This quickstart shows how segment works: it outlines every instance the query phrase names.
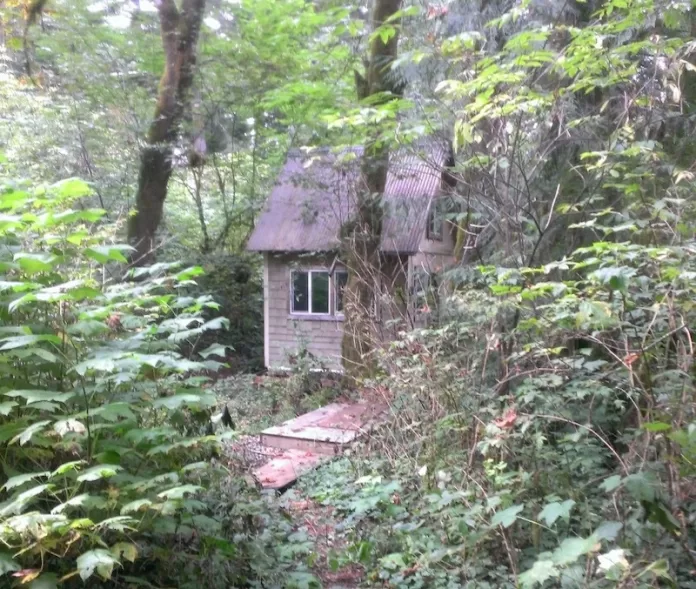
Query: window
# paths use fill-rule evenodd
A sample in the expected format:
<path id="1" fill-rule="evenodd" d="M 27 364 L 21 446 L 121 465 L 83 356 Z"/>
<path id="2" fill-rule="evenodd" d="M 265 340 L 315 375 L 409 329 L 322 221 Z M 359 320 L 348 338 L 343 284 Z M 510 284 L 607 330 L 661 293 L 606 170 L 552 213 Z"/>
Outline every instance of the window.
<path id="1" fill-rule="evenodd" d="M 443 237 L 443 231 L 444 219 L 443 208 L 441 199 L 436 199 L 431 202 L 430 208 L 428 214 L 427 238 L 431 240 L 442 241 Z"/>
<path id="2" fill-rule="evenodd" d="M 335 314 L 344 314 L 344 290 L 347 284 L 348 276 L 347 272 L 343 271 L 337 271 L 334 273 L 335 287 Z"/>
<path id="3" fill-rule="evenodd" d="M 429 300 L 431 296 L 433 286 L 431 276 L 424 268 L 415 268 L 413 274 L 411 292 L 411 299 L 414 305 L 414 309 L 417 314 L 429 312 Z"/>
<path id="4" fill-rule="evenodd" d="M 291 301 L 291 312 L 296 313 L 319 314 L 329 314 L 330 292 L 330 284 L 329 273 L 326 271 L 316 271 L 293 271 L 291 275 L 292 296 Z"/>

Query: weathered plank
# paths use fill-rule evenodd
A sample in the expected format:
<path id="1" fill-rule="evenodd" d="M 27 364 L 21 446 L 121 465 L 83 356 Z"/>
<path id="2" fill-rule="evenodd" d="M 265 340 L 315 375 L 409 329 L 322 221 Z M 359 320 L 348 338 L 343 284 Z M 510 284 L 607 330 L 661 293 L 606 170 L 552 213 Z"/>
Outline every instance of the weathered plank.
<path id="1" fill-rule="evenodd" d="M 253 471 L 254 477 L 264 489 L 282 490 L 291 484 L 300 476 L 318 466 L 322 461 L 327 460 L 327 456 L 294 449 L 288 449 L 281 456 L 273 458 L 272 460 Z"/>

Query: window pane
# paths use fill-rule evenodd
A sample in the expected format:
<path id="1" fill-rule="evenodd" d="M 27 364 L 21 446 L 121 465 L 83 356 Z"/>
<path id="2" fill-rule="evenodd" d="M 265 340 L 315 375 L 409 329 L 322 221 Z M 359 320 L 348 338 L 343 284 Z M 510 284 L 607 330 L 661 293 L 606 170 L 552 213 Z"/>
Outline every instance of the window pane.
<path id="1" fill-rule="evenodd" d="M 307 312 L 309 309 L 308 284 L 308 272 L 292 272 L 292 312 Z"/>
<path id="2" fill-rule="evenodd" d="M 429 233 L 428 238 L 438 240 L 442 238 L 443 220 L 442 204 L 440 200 L 436 200 L 431 203 L 429 214 L 429 228 L 428 226 Z"/>
<path id="3" fill-rule="evenodd" d="M 329 276 L 328 272 L 311 272 L 312 288 L 312 313 L 329 313 Z"/>
<path id="4" fill-rule="evenodd" d="M 336 294 L 336 298 L 335 309 L 337 313 L 343 313 L 344 309 L 343 305 L 344 297 L 344 289 L 347 283 L 348 274 L 344 272 L 335 272 Z"/>

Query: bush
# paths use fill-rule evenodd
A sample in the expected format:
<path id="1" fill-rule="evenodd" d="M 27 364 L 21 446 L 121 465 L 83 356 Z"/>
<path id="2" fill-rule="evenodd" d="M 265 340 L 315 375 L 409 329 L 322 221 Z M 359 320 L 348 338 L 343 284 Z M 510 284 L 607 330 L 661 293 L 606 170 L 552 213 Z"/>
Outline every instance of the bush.
<path id="1" fill-rule="evenodd" d="M 209 294 L 220 307 L 215 312 L 229 321 L 227 331 L 211 335 L 205 335 L 196 344 L 198 349 L 205 348 L 214 342 L 231 348 L 227 361 L 232 371 L 258 372 L 264 369 L 263 330 L 263 287 L 261 259 L 255 255 L 215 253 L 196 257 L 189 260 L 189 264 L 202 267 L 205 273 L 197 279 L 197 285 L 190 290 L 193 295 Z"/>

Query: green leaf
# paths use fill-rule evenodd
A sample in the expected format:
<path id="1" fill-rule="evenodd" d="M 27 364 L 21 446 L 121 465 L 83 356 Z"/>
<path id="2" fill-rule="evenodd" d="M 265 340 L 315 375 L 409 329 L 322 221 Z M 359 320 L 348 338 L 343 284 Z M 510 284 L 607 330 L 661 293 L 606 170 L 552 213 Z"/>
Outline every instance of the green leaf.
<path id="1" fill-rule="evenodd" d="M 661 422 L 650 422 L 646 423 L 642 426 L 646 431 L 653 432 L 660 432 L 672 430 L 672 426 L 669 424 Z"/>
<path id="2" fill-rule="evenodd" d="M 598 549 L 598 543 L 597 539 L 594 535 L 587 538 L 566 538 L 556 550 L 552 553 L 552 561 L 557 565 L 564 566 L 576 562 L 579 557 L 590 553 Z"/>
<path id="3" fill-rule="evenodd" d="M 599 486 L 599 488 L 607 492 L 611 492 L 620 486 L 623 480 L 620 475 L 614 475 L 609 477 L 602 482 Z"/>
<path id="4" fill-rule="evenodd" d="M 91 194 L 92 190 L 86 182 L 77 178 L 69 178 L 53 184 L 50 188 L 58 197 L 68 199 L 82 198 Z"/>
<path id="5" fill-rule="evenodd" d="M 123 255 L 122 251 L 132 251 L 133 247 L 126 245 L 107 245 L 103 246 L 92 246 L 84 250 L 84 255 L 102 264 L 105 264 L 109 262 L 114 262 L 127 263 L 127 258 Z"/>
<path id="6" fill-rule="evenodd" d="M 144 511 L 150 507 L 154 503 L 147 499 L 139 499 L 134 501 L 133 501 L 126 504 L 122 507 L 120 512 L 122 516 L 123 515 L 140 511 Z"/>
<path id="7" fill-rule="evenodd" d="M 208 358 L 209 356 L 214 355 L 224 359 L 227 355 L 226 350 L 232 348 L 229 346 L 222 345 L 215 343 L 197 353 L 204 358 Z"/>
<path id="8" fill-rule="evenodd" d="M 45 401 L 64 403 L 76 395 L 76 393 L 69 392 L 65 393 L 37 390 L 13 390 L 3 394 L 13 398 L 19 397 L 25 399 L 27 405 L 40 402 L 47 402 Z"/>
<path id="9" fill-rule="evenodd" d="M 22 252 L 14 255 L 14 261 L 18 262 L 20 268 L 27 274 L 33 274 L 52 271 L 57 262 L 57 257 L 49 254 L 33 254 Z"/>
<path id="10" fill-rule="evenodd" d="M 550 503 L 546 505 L 539 515 L 540 519 L 546 522 L 549 527 L 554 524 L 558 518 L 562 518 L 567 521 L 569 520 L 571 511 L 576 502 L 572 498 L 561 503 L 557 502 Z"/>
<path id="11" fill-rule="evenodd" d="M 604 522 L 597 528 L 593 534 L 593 536 L 600 540 L 606 540 L 611 541 L 615 540 L 623 526 L 623 524 L 619 522 L 611 521 Z"/>
<path id="12" fill-rule="evenodd" d="M 132 531 L 135 528 L 131 527 L 138 522 L 132 518 L 125 516 L 118 516 L 110 518 L 101 521 L 97 526 L 97 528 L 108 530 L 112 530 L 120 532 Z"/>
<path id="13" fill-rule="evenodd" d="M 52 573 L 43 573 L 36 579 L 31 582 L 28 586 L 29 589 L 58 589 L 58 578 L 56 574 Z"/>
<path id="14" fill-rule="evenodd" d="M 15 562 L 11 555 L 6 552 L 0 552 L 0 576 L 6 575 L 8 573 L 20 570 L 21 568 L 19 564 Z"/>
<path id="15" fill-rule="evenodd" d="M 13 408 L 18 406 L 18 403 L 11 401 L 7 401 L 9 402 L 4 402 L 0 403 L 0 415 L 7 416 L 10 414 Z"/>
<path id="16" fill-rule="evenodd" d="M 118 355 L 113 356 L 106 356 L 91 358 L 77 364 L 73 367 L 74 371 L 81 376 L 84 376 L 87 372 L 91 370 L 103 372 L 112 372 L 116 370 L 116 363 L 115 359 Z"/>
<path id="17" fill-rule="evenodd" d="M 51 511 L 52 514 L 60 514 L 68 508 L 71 507 L 79 507 L 83 509 L 87 509 L 95 507 L 98 508 L 102 508 L 106 505 L 106 501 L 103 497 L 97 496 L 93 496 L 86 493 L 76 496 L 54 507 Z"/>
<path id="18" fill-rule="evenodd" d="M 531 569 L 519 575 L 519 581 L 520 585 L 523 589 L 532 588 L 538 584 L 543 585 L 547 580 L 559 577 L 560 572 L 551 560 L 537 560 Z"/>
<path id="19" fill-rule="evenodd" d="M 82 482 L 89 482 L 111 477 L 116 475 L 119 470 L 123 470 L 121 466 L 115 465 L 98 465 L 84 471 L 82 474 L 77 477 L 77 481 Z"/>
<path id="20" fill-rule="evenodd" d="M 501 525 L 506 528 L 510 527 L 517 519 L 517 515 L 524 509 L 524 505 L 515 505 L 496 513 L 491 520 L 491 526 Z"/>
<path id="21" fill-rule="evenodd" d="M 62 344 L 62 340 L 57 336 L 50 334 L 45 334 L 41 335 L 27 335 L 4 338 L 1 341 L 5 342 L 0 347 L 0 351 L 14 349 L 33 345 L 40 342 L 49 342 L 58 345 Z"/>
<path id="22" fill-rule="evenodd" d="M 192 495 L 196 494 L 204 489 L 200 486 L 190 484 L 178 486 L 173 488 L 162 492 L 157 495 L 158 498 L 171 499 L 183 499 L 188 495 Z"/>
<path id="23" fill-rule="evenodd" d="M 49 420 L 44 420 L 33 424 L 25 429 L 18 435 L 13 438 L 10 442 L 11 444 L 19 441 L 20 445 L 22 446 L 30 441 L 35 434 L 43 430 L 46 426 L 52 422 Z"/>
<path id="24" fill-rule="evenodd" d="M 42 472 L 30 473 L 18 475 L 9 478 L 6 482 L 0 489 L 9 490 L 13 488 L 18 487 L 24 484 L 37 478 L 44 477 L 48 477 L 52 474 L 48 471 L 44 471 Z"/>
<path id="25" fill-rule="evenodd" d="M 109 551 L 102 549 L 96 549 L 87 552 L 79 556 L 77 560 L 77 567 L 79 574 L 83 581 L 91 577 L 95 571 L 105 580 L 110 579 L 113 571 L 114 566 L 121 563 Z"/>
<path id="26" fill-rule="evenodd" d="M 120 418 L 133 419 L 136 417 L 128 403 L 121 402 L 117 402 L 105 405 L 104 405 L 93 412 L 93 415 L 99 414 L 104 420 L 115 422 Z"/>
<path id="27" fill-rule="evenodd" d="M 119 542 L 111 547 L 110 551 L 114 556 L 120 560 L 122 558 L 130 562 L 134 562 L 137 557 L 137 548 L 134 544 L 125 542 Z"/>
<path id="28" fill-rule="evenodd" d="M 51 477 L 59 476 L 64 474 L 70 471 L 77 470 L 79 466 L 87 462 L 83 460 L 76 460 L 78 461 L 73 461 L 62 464 L 51 473 Z"/>
<path id="29" fill-rule="evenodd" d="M 183 406 L 193 408 L 211 407 L 215 405 L 216 401 L 214 395 L 210 393 L 193 394 L 189 393 L 180 393 L 167 397 L 163 397 L 152 402 L 153 407 L 159 408 L 164 407 L 172 411 L 180 409 Z"/>

